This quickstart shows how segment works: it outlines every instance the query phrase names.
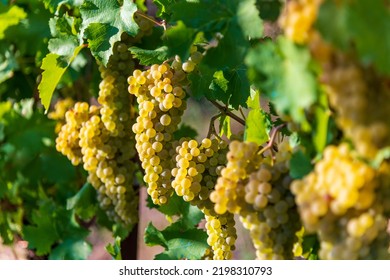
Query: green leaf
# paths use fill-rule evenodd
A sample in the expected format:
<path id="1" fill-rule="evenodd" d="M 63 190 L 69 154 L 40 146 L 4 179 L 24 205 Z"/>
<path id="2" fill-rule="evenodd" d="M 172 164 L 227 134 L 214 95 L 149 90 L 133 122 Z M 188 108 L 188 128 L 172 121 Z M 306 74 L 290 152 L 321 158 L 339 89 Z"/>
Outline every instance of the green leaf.
<path id="1" fill-rule="evenodd" d="M 165 33 L 163 37 L 164 41 L 167 46 L 169 51 L 168 54 L 170 56 L 179 55 L 182 60 L 186 60 L 190 55 L 189 51 L 194 41 L 196 33 L 194 29 L 187 27 L 182 21 L 178 21 L 176 25 L 169 28 Z"/>
<path id="2" fill-rule="evenodd" d="M 297 150 L 292 156 L 290 160 L 290 176 L 294 179 L 300 179 L 312 171 L 313 167 L 311 163 L 310 158 L 300 150 Z"/>
<path id="3" fill-rule="evenodd" d="M 14 71 L 18 69 L 19 67 L 15 56 L 12 51 L 11 51 L 9 46 L 6 46 L 2 44 L 0 46 L 0 84 L 13 76 Z"/>
<path id="4" fill-rule="evenodd" d="M 249 113 L 246 120 L 245 134 L 244 139 L 247 141 L 253 142 L 259 145 L 259 146 L 264 144 L 264 143 L 268 141 L 269 137 L 268 134 L 267 123 L 265 115 L 261 109 L 252 109 Z"/>
<path id="5" fill-rule="evenodd" d="M 150 222 L 146 228 L 145 230 L 144 237 L 144 241 L 146 245 L 150 246 L 154 246 L 159 245 L 164 247 L 164 248 L 168 249 L 168 245 L 163 235 L 158 229 L 154 227 L 152 223 Z"/>
<path id="6" fill-rule="evenodd" d="M 165 45 L 154 50 L 149 50 L 143 49 L 136 47 L 130 47 L 129 49 L 133 55 L 133 56 L 139 60 L 140 60 L 140 64 L 145 65 L 160 64 L 166 60 L 168 59 L 168 49 Z"/>
<path id="7" fill-rule="evenodd" d="M 257 0 L 256 2 L 256 6 L 257 6 L 260 12 L 260 16 L 263 20 L 274 21 L 278 19 L 282 5 L 282 1 L 278 0 Z"/>
<path id="8" fill-rule="evenodd" d="M 107 252 L 114 258 L 112 259 L 118 260 L 122 260 L 121 249 L 121 239 L 120 237 L 116 237 L 114 244 L 109 243 L 106 247 Z"/>
<path id="9" fill-rule="evenodd" d="M 229 140 L 232 134 L 231 130 L 230 117 L 225 115 L 222 115 L 220 119 L 220 136 L 221 136 L 225 135 Z"/>
<path id="10" fill-rule="evenodd" d="M 96 211 L 96 192 L 95 190 L 90 183 L 85 183 L 84 185 L 77 194 L 67 200 L 66 210 L 74 210 L 76 214 L 78 214 L 81 218 L 85 219 L 89 219 L 92 218 Z"/>
<path id="11" fill-rule="evenodd" d="M 62 76 L 71 63 L 75 58 L 83 47 L 84 46 L 80 46 L 75 49 L 72 57 L 68 58 L 65 62 L 63 57 L 57 54 L 50 53 L 43 59 L 41 69 L 43 70 L 42 77 L 41 81 L 38 87 L 39 93 L 40 98 L 43 105 L 46 110 L 48 110 L 50 105 L 51 99 L 54 91 Z"/>
<path id="12" fill-rule="evenodd" d="M 390 74 L 390 58 L 389 54 L 390 44 L 390 10 L 386 1 L 373 1 L 369 0 L 353 1 L 341 1 L 327 0 L 321 7 L 318 18 L 317 24 L 320 31 L 325 38 L 340 48 L 346 50 L 351 46 L 356 46 L 361 62 L 367 65 L 374 64 L 379 71 L 385 74 Z"/>
<path id="13" fill-rule="evenodd" d="M 49 253 L 52 245 L 59 239 L 59 235 L 55 226 L 54 203 L 46 202 L 39 207 L 39 210 L 34 211 L 32 215 L 32 220 L 34 225 L 24 227 L 24 239 L 28 241 L 29 248 L 36 249 L 36 254 L 39 256 L 44 255 Z"/>
<path id="14" fill-rule="evenodd" d="M 246 103 L 248 108 L 251 109 L 259 109 L 261 108 L 260 103 L 260 94 L 259 90 L 256 90 L 251 88 L 250 91 L 250 95 L 247 100 Z"/>
<path id="15" fill-rule="evenodd" d="M 306 119 L 304 111 L 317 101 L 318 96 L 316 85 L 316 78 L 310 67 L 311 57 L 308 49 L 296 45 L 292 42 L 281 36 L 276 44 L 270 41 L 261 44 L 251 50 L 245 60 L 250 69 L 249 72 L 250 79 L 270 98 L 279 114 L 286 115 L 290 115 L 294 121 L 300 124 L 304 131 L 310 130 L 310 125 Z"/>
<path id="16" fill-rule="evenodd" d="M 173 0 L 153 0 L 153 3 L 157 6 L 158 10 L 157 12 L 157 16 L 162 17 L 168 16 L 167 15 L 168 12 L 169 14 L 170 5 L 175 1 Z"/>
<path id="17" fill-rule="evenodd" d="M 256 0 L 246 0 L 244 1 L 239 1 L 237 12 L 237 19 L 238 23 L 242 30 L 245 36 L 250 37 L 248 38 L 255 39 L 260 38 L 263 34 L 263 22 L 259 16 L 259 12 L 255 4 Z"/>
<path id="18" fill-rule="evenodd" d="M 320 246 L 317 235 L 315 234 L 311 234 L 309 235 L 305 235 L 303 238 L 302 247 L 303 251 L 303 255 L 306 256 L 306 259 L 311 260 L 317 260 L 319 259 L 318 252 L 319 248 L 320 250 Z"/>
<path id="19" fill-rule="evenodd" d="M 185 137 L 196 138 L 198 135 L 197 131 L 193 128 L 190 126 L 185 124 L 181 124 L 178 130 L 175 131 L 173 135 L 174 137 L 174 139 L 178 140 L 183 137 Z"/>
<path id="20" fill-rule="evenodd" d="M 117 0 L 86 0 L 80 9 L 83 21 L 82 24 L 82 29 L 91 49 L 92 54 L 105 65 L 107 64 L 109 58 L 113 52 L 112 47 L 116 42 L 120 41 L 122 32 L 125 32 L 134 37 L 138 32 L 139 28 L 133 18 L 134 13 L 137 11 L 137 5 L 129 0 L 124 0 L 121 6 Z"/>
<path id="21" fill-rule="evenodd" d="M 179 237 L 168 240 L 167 245 L 168 249 L 163 253 L 156 255 L 155 258 L 157 260 L 176 260 L 180 259 L 199 260 L 204 254 L 207 248 L 209 248 L 208 244 L 204 241 L 207 239 L 207 235 L 204 231 L 197 229 L 192 229 L 181 233 Z"/>
<path id="22" fill-rule="evenodd" d="M 92 246 L 85 241 L 80 239 L 74 239 L 70 238 L 65 240 L 60 244 L 53 249 L 49 256 L 49 260 L 84 260 L 88 258 L 92 251 Z"/>
<path id="23" fill-rule="evenodd" d="M 326 93 L 324 91 L 320 91 L 319 97 L 318 104 L 315 108 L 315 126 L 312 134 L 313 136 L 313 143 L 318 153 L 322 153 L 324 149 L 328 142 L 328 129 L 330 114 L 330 110 L 328 106 L 328 102 Z"/>
<path id="24" fill-rule="evenodd" d="M 11 26 L 16 25 L 23 19 L 25 19 L 27 16 L 23 9 L 18 6 L 14 5 L 10 6 L 6 6 L 2 4 L 0 4 L 0 40 L 4 38 L 5 34 L 4 35 L 5 30 Z"/>
<path id="25" fill-rule="evenodd" d="M 246 66 L 241 66 L 241 67 L 223 71 L 218 71 L 214 73 L 212 82 L 208 88 L 212 91 L 206 95 L 209 99 L 214 100 L 218 100 L 226 104 L 230 104 L 233 108 L 237 109 L 241 106 L 246 107 L 246 102 L 245 102 L 250 94 L 249 82 L 246 75 Z"/>

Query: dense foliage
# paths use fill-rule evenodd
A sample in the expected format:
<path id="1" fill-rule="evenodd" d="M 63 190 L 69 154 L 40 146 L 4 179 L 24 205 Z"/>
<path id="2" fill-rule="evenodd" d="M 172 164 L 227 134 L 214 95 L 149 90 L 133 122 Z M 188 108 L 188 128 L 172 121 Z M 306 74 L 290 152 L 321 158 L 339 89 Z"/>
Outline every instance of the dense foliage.
<path id="1" fill-rule="evenodd" d="M 140 193 L 146 189 L 148 207 L 157 209 L 171 224 L 160 231 L 151 222 L 144 231 L 144 242 L 150 246 L 161 245 L 164 249 L 155 259 L 233 259 L 238 237 L 237 222 L 247 229 L 258 259 L 389 259 L 390 171 L 390 3 L 382 0 L 194 0 L 156 0 L 152 1 L 108 0 L 1 0 L 0 6 L 0 235 L 3 243 L 12 244 L 18 240 L 26 240 L 34 258 L 63 259 L 86 259 L 92 248 L 86 239 L 94 225 L 109 229 L 117 241 L 106 248 L 116 260 L 128 254 L 124 241 L 138 230 Z M 191 100 L 218 109 L 218 114 L 210 118 L 208 135 L 197 132 L 181 120 Z"/>

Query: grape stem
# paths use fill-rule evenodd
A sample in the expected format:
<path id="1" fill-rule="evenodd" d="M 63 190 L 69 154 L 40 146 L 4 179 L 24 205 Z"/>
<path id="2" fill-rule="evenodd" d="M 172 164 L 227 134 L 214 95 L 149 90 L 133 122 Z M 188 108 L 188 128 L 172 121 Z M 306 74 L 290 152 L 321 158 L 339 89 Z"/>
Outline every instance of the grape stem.
<path id="1" fill-rule="evenodd" d="M 281 124 L 277 126 L 272 128 L 270 135 L 270 139 L 267 144 L 267 145 L 262 148 L 258 153 L 259 154 L 263 154 L 265 151 L 270 150 L 271 152 L 272 157 L 270 158 L 273 158 L 273 153 L 271 148 L 272 148 L 276 138 L 277 132 L 281 129 L 287 125 L 285 124 Z"/>
<path id="2" fill-rule="evenodd" d="M 207 138 L 209 138 L 212 136 L 210 135 L 214 135 L 218 138 L 221 138 L 217 135 L 214 123 L 216 119 L 217 119 L 222 116 L 222 113 L 221 113 L 217 115 L 212 117 L 210 120 L 209 130 L 208 131 Z"/>
<path id="3" fill-rule="evenodd" d="M 244 126 L 245 126 L 245 120 L 242 119 L 238 116 L 232 113 L 232 112 L 228 110 L 228 108 L 223 106 L 216 102 L 212 100 L 209 100 L 212 104 L 220 110 L 222 114 L 226 115 L 230 117 L 236 121 Z"/>
<path id="4" fill-rule="evenodd" d="M 164 28 L 164 31 L 166 31 L 167 27 L 165 20 L 164 20 L 160 22 L 159 22 L 148 16 L 138 11 L 134 12 L 136 13 L 140 16 L 154 23 L 155 24 Z"/>

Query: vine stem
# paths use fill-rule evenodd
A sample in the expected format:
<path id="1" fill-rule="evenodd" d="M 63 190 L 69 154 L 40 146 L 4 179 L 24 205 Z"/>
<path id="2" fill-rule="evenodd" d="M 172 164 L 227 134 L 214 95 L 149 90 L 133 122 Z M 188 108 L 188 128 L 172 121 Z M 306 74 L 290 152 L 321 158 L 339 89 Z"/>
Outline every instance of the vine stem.
<path id="1" fill-rule="evenodd" d="M 267 144 L 267 145 L 262 148 L 258 153 L 258 154 L 262 154 L 266 151 L 272 148 L 273 145 L 275 141 L 277 133 L 279 130 L 286 126 L 286 124 L 280 124 L 272 129 L 270 135 L 270 139 Z"/>
<path id="2" fill-rule="evenodd" d="M 222 113 L 230 117 L 236 121 L 244 126 L 245 126 L 245 120 L 242 119 L 228 110 L 228 108 L 223 106 L 216 102 L 212 100 L 209 100 L 214 106 L 218 108 L 221 112 Z"/>
<path id="3" fill-rule="evenodd" d="M 136 14 L 150 21 L 159 26 L 162 26 L 164 29 L 165 32 L 167 28 L 165 20 L 164 20 L 160 22 L 159 22 L 148 16 L 138 11 L 135 12 Z"/>
<path id="4" fill-rule="evenodd" d="M 216 119 L 220 117 L 223 114 L 221 113 L 217 115 L 212 117 L 210 121 L 209 130 L 207 136 L 208 139 L 209 137 L 210 139 L 211 135 L 215 135 L 218 139 L 220 137 L 217 135 L 214 123 Z"/>

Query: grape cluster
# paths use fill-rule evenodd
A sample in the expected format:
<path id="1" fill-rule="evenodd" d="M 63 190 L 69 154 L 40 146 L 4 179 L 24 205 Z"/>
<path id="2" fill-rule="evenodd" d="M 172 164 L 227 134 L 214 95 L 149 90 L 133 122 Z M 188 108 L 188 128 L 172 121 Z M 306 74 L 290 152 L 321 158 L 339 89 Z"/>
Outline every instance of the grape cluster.
<path id="1" fill-rule="evenodd" d="M 207 242 L 211 247 L 213 255 L 213 260 L 222 260 L 231 259 L 233 256 L 232 252 L 235 248 L 235 242 L 237 238 L 236 232 L 235 225 L 234 215 L 230 213 L 216 214 L 213 209 L 208 209 L 204 208 L 203 211 L 205 215 L 206 222 L 205 226 L 208 236 Z"/>
<path id="2" fill-rule="evenodd" d="M 288 1 L 286 5 L 285 10 L 279 20 L 280 25 L 284 30 L 285 36 L 292 41 L 299 44 L 304 44 L 310 39 L 312 31 L 312 27 L 317 18 L 318 11 L 321 4 L 322 4 L 323 0 L 294 0 L 292 1 Z"/>
<path id="3" fill-rule="evenodd" d="M 56 139 L 56 149 L 64 155 L 68 157 L 72 164 L 76 166 L 82 162 L 82 157 L 81 148 L 79 144 L 80 136 L 80 130 L 83 123 L 89 119 L 90 109 L 88 103 L 82 102 L 76 102 L 74 107 L 68 110 L 65 114 L 65 120 L 66 122 L 61 128 Z M 96 107 L 91 107 L 92 111 L 95 111 Z"/>
<path id="4" fill-rule="evenodd" d="M 259 166 L 262 160 L 261 156 L 257 154 L 258 150 L 258 145 L 252 142 L 242 142 L 234 139 L 229 145 L 229 151 L 226 156 L 227 158 L 227 166 L 221 170 L 221 176 L 219 177 L 215 186 L 215 190 L 210 195 L 211 201 L 215 203 L 215 210 L 218 214 L 222 214 L 228 211 L 229 212 L 235 214 L 245 211 L 246 205 L 244 198 L 245 196 L 245 183 L 249 174 L 256 170 Z"/>
<path id="5" fill-rule="evenodd" d="M 309 232 L 317 232 L 321 243 L 321 248 L 319 254 L 321 259 L 349 259 L 390 258 L 387 248 L 389 244 L 389 236 L 386 232 L 387 224 L 386 217 L 389 213 L 388 190 L 389 186 L 388 181 L 389 175 L 388 171 L 377 171 L 360 160 L 352 153 L 346 143 L 339 146 L 329 146 L 325 149 L 323 159 L 316 163 L 315 170 L 300 180 L 294 181 L 291 188 L 296 197 L 296 201 L 305 229 Z M 382 246 L 381 250 L 374 250 L 372 245 L 378 243 Z M 388 194 L 379 196 L 382 191 Z M 380 182 L 386 178 L 388 182 Z"/>
<path id="6" fill-rule="evenodd" d="M 68 110 L 73 107 L 75 103 L 73 99 L 68 97 L 68 98 L 58 100 L 55 105 L 54 110 L 48 114 L 48 118 L 49 118 L 56 121 L 55 133 L 59 133 L 61 129 L 61 128 L 65 122 L 65 115 Z"/>
<path id="7" fill-rule="evenodd" d="M 336 119 L 337 123 L 347 138 L 351 139 L 357 151 L 363 156 L 367 158 L 374 158 L 380 149 L 390 145 L 390 118 L 388 118 L 388 113 L 390 109 L 390 85 L 372 69 L 360 66 L 354 59 L 333 50 L 331 63 L 327 62 L 323 64 L 324 71 L 322 79 L 327 86 L 327 91 L 329 98 L 330 104 L 336 113 Z"/>
<path id="8" fill-rule="evenodd" d="M 296 240 L 296 233 L 301 227 L 298 213 L 293 196 L 289 189 L 291 179 L 288 174 L 288 163 L 291 156 L 291 149 L 287 141 L 279 142 L 278 151 L 274 157 L 271 152 L 265 157 L 258 154 L 258 147 L 255 143 L 235 141 L 230 142 L 227 158 L 228 162 L 226 166 L 221 172 L 221 176 L 218 180 L 215 189 L 209 197 L 215 204 L 215 211 L 220 214 L 227 212 L 238 214 L 242 223 L 249 231 L 256 250 L 257 259 L 290 259 L 294 258 L 293 249 Z"/>
<path id="9" fill-rule="evenodd" d="M 227 144 L 225 141 L 216 139 L 205 138 L 199 143 L 195 140 L 188 140 L 182 139 L 180 144 L 176 146 L 176 154 L 175 159 L 176 163 L 176 167 L 172 169 L 172 175 L 174 178 L 172 185 L 175 191 L 178 196 L 183 196 L 184 200 L 191 202 L 191 204 L 198 206 L 201 210 L 204 208 L 210 208 L 209 197 L 211 190 L 214 189 L 215 182 L 218 177 L 219 176 L 223 166 L 226 162 L 226 152 Z"/>
<path id="10" fill-rule="evenodd" d="M 155 204 L 161 205 L 166 203 L 173 192 L 171 185 L 172 176 L 171 171 L 174 166 L 174 162 L 172 158 L 175 152 L 172 136 L 177 129 L 186 106 L 185 96 L 186 96 L 185 86 L 188 82 L 187 77 L 187 73 L 193 71 L 196 65 L 195 61 L 199 62 L 201 54 L 194 49 L 188 61 L 182 63 L 179 57 L 176 57 L 171 66 L 166 63 L 160 65 L 154 64 L 147 71 L 134 70 L 133 75 L 128 78 L 128 90 L 132 95 L 136 96 L 139 110 L 139 114 L 132 129 L 135 134 L 136 146 L 145 173 L 144 180 L 148 186 L 148 193 Z"/>
<path id="11" fill-rule="evenodd" d="M 217 179 L 226 161 L 227 143 L 223 140 L 204 138 L 201 142 L 191 139 L 182 139 L 177 143 L 175 156 L 176 166 L 172 170 L 172 175 L 174 178 L 172 185 L 177 195 L 182 196 L 184 200 L 198 207 L 205 215 L 208 238 L 207 242 L 211 247 L 211 252 L 209 256 L 216 260 L 231 259 L 234 248 L 235 241 L 237 237 L 235 227 L 234 215 L 230 213 L 217 214 L 214 209 L 214 205 L 209 198 L 211 192 L 214 188 Z"/>

